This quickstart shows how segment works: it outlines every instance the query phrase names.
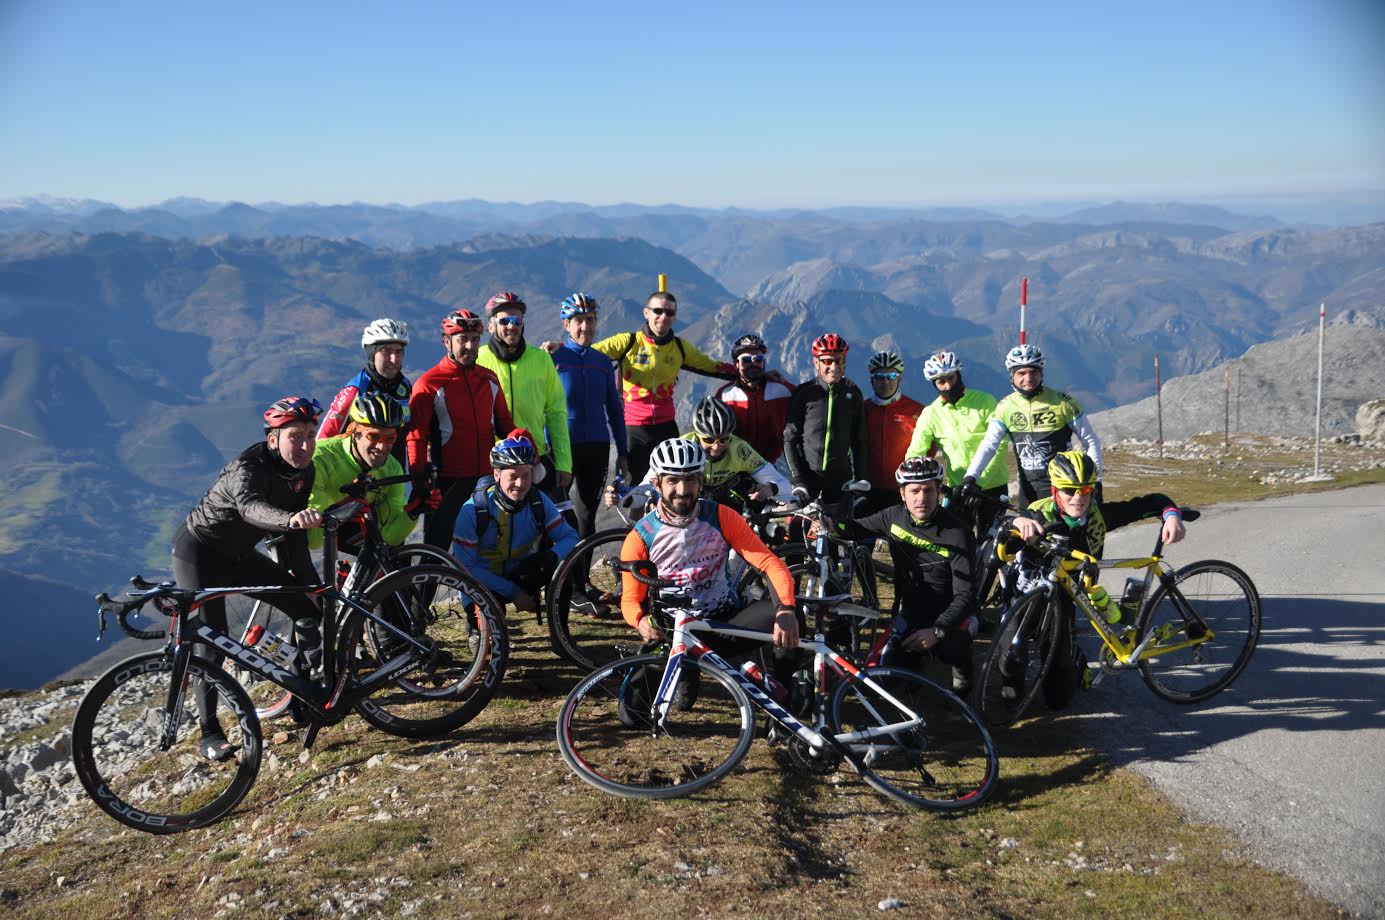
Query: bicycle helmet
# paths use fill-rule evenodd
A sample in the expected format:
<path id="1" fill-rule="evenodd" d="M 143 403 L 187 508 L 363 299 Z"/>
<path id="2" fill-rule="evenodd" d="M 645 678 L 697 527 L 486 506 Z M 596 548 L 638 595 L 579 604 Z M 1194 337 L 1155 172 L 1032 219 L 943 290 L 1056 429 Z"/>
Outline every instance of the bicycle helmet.
<path id="1" fill-rule="evenodd" d="M 363 426 L 382 428 L 402 428 L 405 424 L 404 410 L 400 403 L 387 395 L 372 392 L 357 396 L 350 409 L 348 415 L 350 421 Z"/>
<path id="2" fill-rule="evenodd" d="M 762 352 L 767 352 L 767 347 L 763 339 L 755 333 L 748 333 L 741 336 L 734 342 L 731 354 L 734 361 L 743 353 L 755 350 Z"/>
<path id="3" fill-rule="evenodd" d="M 451 312 L 444 317 L 441 322 L 441 328 L 443 335 L 451 335 L 463 332 L 474 332 L 479 334 L 483 325 L 481 319 L 471 311 L 463 309 L 459 309 Z"/>
<path id="4" fill-rule="evenodd" d="M 867 364 L 867 373 L 873 373 L 879 371 L 897 371 L 902 373 L 904 369 L 904 362 L 898 353 L 893 351 L 879 351 L 872 355 Z"/>
<path id="5" fill-rule="evenodd" d="M 714 395 L 707 395 L 696 406 L 692 424 L 694 433 L 700 436 L 712 438 L 721 438 L 730 436 L 736 428 L 736 419 L 731 409 Z"/>
<path id="6" fill-rule="evenodd" d="M 1026 344 L 1014 347 L 1006 355 L 1004 361 L 1005 368 L 1009 373 L 1020 367 L 1035 367 L 1042 368 L 1044 364 L 1044 357 L 1040 349 L 1036 346 Z"/>
<path id="7" fill-rule="evenodd" d="M 560 308 L 560 318 L 564 320 L 583 315 L 595 315 L 598 311 L 598 301 L 590 295 L 580 292 L 576 292 L 564 299 Z"/>
<path id="8" fill-rule="evenodd" d="M 938 461 L 925 457 L 906 458 L 895 471 L 896 482 L 901 486 L 910 483 L 919 483 L 942 480 L 944 473 L 942 466 Z"/>
<path id="9" fill-rule="evenodd" d="M 1047 468 L 1051 485 L 1058 489 L 1071 489 L 1095 485 L 1099 479 L 1099 472 L 1095 461 L 1082 451 L 1070 450 L 1056 454 L 1050 461 Z"/>
<path id="10" fill-rule="evenodd" d="M 923 370 L 925 378 L 930 381 L 958 372 L 962 369 L 962 365 L 955 353 L 950 351 L 940 351 L 930 356 L 925 362 Z"/>
<path id="11" fill-rule="evenodd" d="M 527 309 L 525 302 L 520 299 L 518 295 L 511 292 L 500 292 L 491 297 L 486 303 L 485 310 L 487 317 L 492 317 L 499 309 L 509 309 L 516 310 L 521 313 L 525 313 Z"/>
<path id="12" fill-rule="evenodd" d="M 650 468 L 657 475 L 685 475 L 702 472 L 706 462 L 706 454 L 698 443 L 681 438 L 671 438 L 657 445 L 650 458 Z"/>
<path id="13" fill-rule="evenodd" d="M 492 447 L 490 454 L 491 465 L 496 468 L 513 468 L 523 466 L 535 466 L 540 462 L 532 439 L 526 429 L 516 429 Z"/>
<path id="14" fill-rule="evenodd" d="M 407 346 L 410 342 L 407 323 L 389 318 L 381 318 L 372 322 L 364 328 L 361 343 L 367 362 L 373 360 L 375 352 L 379 346 L 392 343 Z"/>
<path id="15" fill-rule="evenodd" d="M 811 347 L 812 357 L 819 357 L 824 355 L 835 354 L 845 356 L 849 348 L 848 344 L 844 338 L 834 333 L 826 333 L 814 340 Z"/>
<path id="16" fill-rule="evenodd" d="M 263 414 L 265 431 L 281 428 L 297 422 L 307 421 L 316 425 L 323 410 L 320 404 L 314 399 L 298 396 L 287 396 L 273 403 Z"/>

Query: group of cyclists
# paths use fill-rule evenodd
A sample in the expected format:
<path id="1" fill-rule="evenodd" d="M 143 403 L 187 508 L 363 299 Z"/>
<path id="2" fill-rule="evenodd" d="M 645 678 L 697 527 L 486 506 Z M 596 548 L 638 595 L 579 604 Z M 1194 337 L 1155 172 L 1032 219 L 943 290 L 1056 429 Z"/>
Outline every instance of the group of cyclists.
<path id="1" fill-rule="evenodd" d="M 1005 494 L 1008 477 L 1001 449 L 1008 437 L 1019 469 L 1015 530 L 1028 541 L 1055 527 L 1073 532 L 1075 545 L 1099 557 L 1106 531 L 1142 517 L 1163 516 L 1166 543 L 1183 537 L 1179 510 L 1165 495 L 1100 505 L 1101 443 L 1075 398 L 1044 385 L 1044 356 L 1032 344 L 1013 347 L 1003 360 L 1014 390 L 1003 398 L 966 387 L 958 355 L 943 350 L 928 357 L 922 372 L 937 394 L 926 406 L 902 394 L 906 365 L 895 351 L 879 351 L 868 360 L 869 396 L 844 374 L 849 345 L 841 335 L 826 332 L 811 343 L 813 378 L 795 385 L 770 368 L 767 342 L 752 332 L 735 339 L 728 361 L 718 361 L 676 334 L 677 298 L 663 291 L 648 296 L 642 328 L 598 339 L 599 303 L 591 294 L 573 293 L 559 305 L 564 340 L 533 344 L 525 339 L 526 303 L 511 292 L 497 293 L 477 312 L 456 308 L 440 320 L 442 358 L 412 382 L 402 372 L 412 335 L 404 322 L 378 318 L 361 335 L 364 364 L 325 410 L 313 398 L 285 396 L 263 412 L 264 436 L 225 466 L 173 537 L 173 574 L 179 585 L 318 583 L 309 552 L 321 539 L 322 512 L 341 499 L 341 487 L 363 475 L 410 478 L 411 483 L 381 488 L 373 505 L 383 539 L 402 544 L 422 516 L 425 542 L 449 550 L 461 566 L 516 610 L 535 610 L 558 564 L 594 526 L 608 481 L 651 485 L 658 498 L 624 539 L 622 560 L 648 559 L 695 598 L 705 616 L 773 633 L 775 677 L 784 681 L 794 671 L 800 626 L 791 572 L 733 507 L 740 502 L 824 503 L 853 538 L 886 540 L 894 563 L 897 610 L 885 662 L 916 668 L 930 654 L 951 665 L 954 691 L 965 694 L 972 682 L 972 640 L 978 629 L 974 560 L 980 524 L 964 512 L 968 496 Z M 293 619 L 304 668 L 315 668 L 320 612 L 306 594 L 263 596 Z M 674 386 L 684 369 L 724 382 L 697 404 L 687 431 L 676 420 Z M 618 613 L 646 641 L 662 636 L 645 605 L 646 587 L 626 573 Z M 733 553 L 762 572 L 770 595 L 747 606 L 736 596 L 726 564 Z M 208 693 L 199 698 L 203 756 L 213 760 L 232 756 Z M 595 617 L 607 612 L 601 597 L 578 595 L 572 608 Z M 212 599 L 203 608 L 211 626 L 226 632 L 225 607 Z M 1082 684 L 1081 660 L 1054 677 L 1072 689 Z M 864 500 L 853 505 L 849 483 L 869 482 Z M 275 559 L 255 548 L 266 537 L 277 537 Z M 1061 705 L 1072 691 L 1056 685 L 1049 704 Z"/>

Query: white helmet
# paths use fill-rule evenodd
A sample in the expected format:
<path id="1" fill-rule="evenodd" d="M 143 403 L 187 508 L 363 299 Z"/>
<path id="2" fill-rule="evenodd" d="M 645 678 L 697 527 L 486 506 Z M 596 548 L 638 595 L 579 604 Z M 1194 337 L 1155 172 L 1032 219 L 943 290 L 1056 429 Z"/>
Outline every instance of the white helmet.
<path id="1" fill-rule="evenodd" d="M 870 374 L 878 371 L 897 371 L 902 372 L 904 368 L 904 362 L 898 353 L 893 351 L 880 351 L 873 354 L 868 361 L 867 369 Z"/>
<path id="2" fill-rule="evenodd" d="M 1005 356 L 1004 364 L 1007 371 L 1023 367 L 1035 367 L 1042 368 L 1044 364 L 1044 356 L 1038 347 L 1026 344 L 1014 347 Z"/>
<path id="3" fill-rule="evenodd" d="M 407 323 L 388 318 L 381 318 L 372 322 L 364 328 L 361 340 L 361 345 L 368 362 L 372 359 L 376 348 L 381 345 L 392 343 L 408 346 L 410 340 Z"/>
<path id="4" fill-rule="evenodd" d="M 950 351 L 940 351 L 930 356 L 924 363 L 923 372 L 926 379 L 932 381 L 944 376 L 958 372 L 962 369 L 962 365 L 955 353 Z"/>
<path id="5" fill-rule="evenodd" d="M 650 467 L 656 475 L 684 475 L 703 472 L 706 461 L 705 452 L 698 443 L 681 438 L 671 438 L 657 445 L 650 457 Z"/>

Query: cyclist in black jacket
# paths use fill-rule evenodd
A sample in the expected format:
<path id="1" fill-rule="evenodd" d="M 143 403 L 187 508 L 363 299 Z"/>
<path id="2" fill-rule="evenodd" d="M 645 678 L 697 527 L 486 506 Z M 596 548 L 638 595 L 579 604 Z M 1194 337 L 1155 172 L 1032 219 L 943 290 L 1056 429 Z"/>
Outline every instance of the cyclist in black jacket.
<path id="1" fill-rule="evenodd" d="M 959 694 L 968 693 L 972 678 L 972 639 L 976 632 L 975 593 L 972 568 L 973 540 L 969 523 L 939 505 L 944 472 L 941 464 L 930 458 L 908 458 L 898 468 L 895 475 L 902 503 L 849 523 L 855 539 L 865 535 L 888 539 L 895 572 L 895 585 L 900 609 L 893 622 L 893 634 L 883 652 L 882 664 L 921 668 L 924 654 L 931 652 L 952 667 L 953 690 Z"/>
<path id="2" fill-rule="evenodd" d="M 826 502 L 835 503 L 843 500 L 842 487 L 852 479 L 864 479 L 868 476 L 866 418 L 864 398 L 857 385 L 845 377 L 845 363 L 848 347 L 846 340 L 839 335 L 828 333 L 817 338 L 811 345 L 816 377 L 799 386 L 791 398 L 784 433 L 785 455 L 794 492 L 802 500 L 820 497 Z"/>
<path id="3" fill-rule="evenodd" d="M 265 440 L 249 447 L 222 469 L 213 485 L 174 533 L 172 569 L 175 582 L 186 588 L 244 585 L 314 584 L 318 581 L 308 549 L 307 530 L 321 525 L 321 514 L 307 507 L 315 475 L 312 461 L 320 404 L 304 397 L 285 397 L 264 412 Z M 284 611 L 295 623 L 296 640 L 311 660 L 312 652 L 320 653 L 320 609 L 304 594 L 251 595 Z M 237 750 L 228 743 L 216 717 L 213 690 L 204 686 L 196 694 L 202 732 L 201 755 L 219 761 L 233 757 Z M 207 624 L 223 633 L 228 631 L 224 599 L 208 600 L 200 609 Z M 254 550 L 255 544 L 273 533 L 288 533 L 277 552 L 285 566 Z M 224 656 L 198 644 L 192 654 L 209 660 L 219 667 Z"/>

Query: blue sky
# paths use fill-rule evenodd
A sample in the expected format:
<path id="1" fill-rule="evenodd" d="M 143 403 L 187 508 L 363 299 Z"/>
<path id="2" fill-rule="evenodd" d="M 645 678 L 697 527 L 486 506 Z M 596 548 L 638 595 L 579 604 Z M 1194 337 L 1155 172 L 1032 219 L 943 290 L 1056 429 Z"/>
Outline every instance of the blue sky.
<path id="1" fill-rule="evenodd" d="M 179 194 L 222 200 L 421 202 L 469 197 L 746 206 L 914 205 L 1110 199 L 1342 198 L 1385 193 L 1385 3 L 1342 0 L 1057 3 L 600 3 L 128 2 L 0 0 L 0 199 L 43 193 L 145 205 Z"/>

